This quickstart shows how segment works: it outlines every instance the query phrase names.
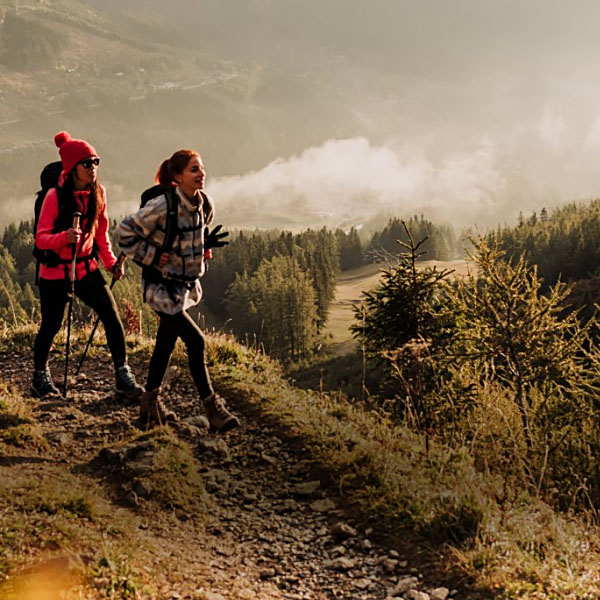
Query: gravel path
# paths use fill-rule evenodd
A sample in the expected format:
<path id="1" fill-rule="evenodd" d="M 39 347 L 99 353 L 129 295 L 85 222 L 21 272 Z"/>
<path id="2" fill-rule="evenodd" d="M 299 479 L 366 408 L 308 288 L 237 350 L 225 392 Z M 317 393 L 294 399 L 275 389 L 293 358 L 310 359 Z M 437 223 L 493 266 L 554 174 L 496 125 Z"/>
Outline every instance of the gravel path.
<path id="1" fill-rule="evenodd" d="M 177 436 L 191 444 L 210 497 L 206 518 L 170 513 L 143 517 L 144 490 L 124 485 L 133 518 L 139 520 L 139 543 L 144 549 L 148 573 L 158 583 L 160 600 L 287 599 L 369 599 L 440 600 L 473 598 L 463 590 L 449 589 L 448 578 L 422 565 L 416 568 L 416 553 L 406 556 L 377 543 L 371 529 L 354 522 L 346 513 L 341 500 L 298 445 L 282 438 L 279 433 L 233 401 L 229 404 L 243 419 L 242 427 L 223 436 L 209 435 L 193 388 L 172 369 L 168 404 L 182 419 L 174 428 Z M 88 360 L 86 374 L 71 382 L 71 399 L 40 402 L 33 412 L 50 443 L 49 457 L 76 465 L 88 464 L 99 456 L 103 447 L 119 447 L 137 431 L 137 407 L 117 404 L 112 396 L 112 370 L 105 359 Z M 31 371 L 22 367 L 29 359 L 3 353 L 0 358 L 3 379 L 26 393 Z M 110 463 L 115 454 L 103 454 L 103 460 Z M 144 366 L 133 364 L 134 371 L 142 374 Z"/>

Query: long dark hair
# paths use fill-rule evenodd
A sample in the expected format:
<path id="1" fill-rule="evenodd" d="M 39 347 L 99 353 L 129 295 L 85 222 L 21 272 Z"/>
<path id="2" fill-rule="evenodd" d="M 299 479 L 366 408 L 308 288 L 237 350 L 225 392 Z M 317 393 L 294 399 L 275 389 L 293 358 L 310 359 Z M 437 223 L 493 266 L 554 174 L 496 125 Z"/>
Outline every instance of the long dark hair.
<path id="1" fill-rule="evenodd" d="M 73 214 L 78 208 L 75 202 L 74 193 L 75 189 L 74 184 L 74 173 L 72 170 L 66 178 L 62 187 L 57 187 L 58 203 L 60 210 L 55 225 L 55 231 L 62 231 L 72 227 L 72 222 Z M 82 222 L 86 223 L 84 233 L 88 233 L 90 237 L 94 237 L 98 224 L 100 213 L 105 200 L 103 189 L 97 178 L 96 181 L 88 186 L 90 190 L 90 197 L 88 203 L 86 212 L 82 217 Z"/>
<path id="2" fill-rule="evenodd" d="M 193 158 L 200 156 L 198 152 L 190 149 L 182 149 L 177 151 L 169 158 L 163 161 L 159 167 L 155 177 L 155 182 L 163 186 L 167 187 L 175 185 L 174 175 L 182 172 Z"/>

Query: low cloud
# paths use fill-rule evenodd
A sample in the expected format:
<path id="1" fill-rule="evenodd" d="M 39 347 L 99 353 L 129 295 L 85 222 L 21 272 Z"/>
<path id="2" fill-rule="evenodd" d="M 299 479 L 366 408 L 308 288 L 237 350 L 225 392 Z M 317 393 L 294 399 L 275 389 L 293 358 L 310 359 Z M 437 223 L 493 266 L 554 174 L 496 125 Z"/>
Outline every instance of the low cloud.
<path id="1" fill-rule="evenodd" d="M 485 144 L 471 152 L 457 153 L 444 157 L 436 163 L 426 158 L 421 151 L 389 146 L 374 146 L 364 137 L 327 141 L 320 146 L 308 148 L 299 155 L 273 161 L 263 169 L 240 176 L 224 178 L 211 182 L 210 190 L 218 201 L 219 213 L 236 220 L 239 212 L 253 217 L 253 225 L 260 226 L 261 218 L 266 224 L 275 216 L 283 220 L 286 214 L 290 223 L 304 223 L 312 217 L 316 224 L 317 216 L 330 215 L 329 225 L 345 226 L 350 221 L 361 222 L 383 211 L 405 217 L 420 212 L 437 221 L 449 221 L 457 225 L 471 223 L 479 217 L 495 212 L 508 183 L 497 167 L 497 160 L 493 148 Z"/>
<path id="2" fill-rule="evenodd" d="M 590 112 L 583 117 L 555 106 L 542 108 L 534 119 L 516 124 L 510 130 L 490 132 L 485 135 L 466 134 L 454 147 L 454 138 L 416 134 L 377 145 L 365 137 L 328 140 L 294 155 L 275 159 L 261 169 L 236 176 L 209 179 L 208 190 L 216 200 L 218 221 L 231 228 L 270 228 L 301 229 L 324 226 L 346 228 L 368 222 L 379 215 L 409 217 L 418 213 L 436 222 L 450 223 L 458 229 L 465 226 L 492 227 L 504 223 L 515 224 L 520 210 L 526 215 L 545 207 L 549 210 L 563 203 L 597 197 L 600 189 L 600 169 L 597 164 L 600 147 L 600 113 Z M 111 217 L 116 218 L 137 210 L 139 193 L 107 180 Z M 31 217 L 32 200 L 23 199 L 2 205 L 3 221 L 8 223 Z"/>
<path id="3" fill-rule="evenodd" d="M 220 217 L 235 226 L 260 227 L 276 226 L 299 227 L 325 225 L 345 227 L 363 222 L 380 213 L 406 217 L 419 213 L 436 222 L 448 222 L 457 227 L 476 225 L 486 227 L 506 222 L 515 224 L 519 211 L 529 214 L 544 207 L 551 209 L 562 203 L 593 198 L 600 187 L 600 174 L 595 162 L 600 138 L 600 117 L 593 117 L 589 123 L 575 120 L 574 116 L 544 108 L 537 119 L 506 132 L 501 136 L 464 140 L 458 149 L 436 147 L 430 139 L 429 146 L 394 142 L 376 145 L 364 137 L 326 141 L 320 146 L 311 147 L 296 155 L 275 160 L 262 169 L 237 176 L 211 180 L 210 191 L 216 198 Z"/>

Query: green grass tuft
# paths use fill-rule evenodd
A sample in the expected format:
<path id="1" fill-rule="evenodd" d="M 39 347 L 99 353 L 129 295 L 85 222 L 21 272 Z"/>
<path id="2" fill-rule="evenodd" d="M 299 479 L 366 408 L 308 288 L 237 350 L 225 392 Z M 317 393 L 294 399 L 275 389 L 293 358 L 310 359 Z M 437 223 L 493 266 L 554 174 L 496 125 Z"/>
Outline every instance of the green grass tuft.
<path id="1" fill-rule="evenodd" d="M 16 389 L 9 389 L 5 383 L 0 382 L 0 449 L 9 447 L 26 448 L 36 451 L 47 447 L 47 442 L 35 420 L 31 416 L 33 404 L 30 399 L 24 399 Z"/>

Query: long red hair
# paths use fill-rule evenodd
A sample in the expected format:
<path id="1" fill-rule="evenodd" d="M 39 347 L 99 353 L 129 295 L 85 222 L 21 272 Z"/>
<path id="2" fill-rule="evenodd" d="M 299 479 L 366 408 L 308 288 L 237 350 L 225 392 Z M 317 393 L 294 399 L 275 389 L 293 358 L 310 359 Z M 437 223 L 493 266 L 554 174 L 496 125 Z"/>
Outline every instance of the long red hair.
<path id="1" fill-rule="evenodd" d="M 200 156 L 198 152 L 190 149 L 180 149 L 173 154 L 170 158 L 164 160 L 159 167 L 155 177 L 155 182 L 163 186 L 167 187 L 175 185 L 174 175 L 182 173 L 192 159 Z"/>

